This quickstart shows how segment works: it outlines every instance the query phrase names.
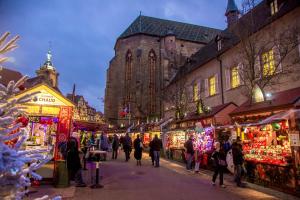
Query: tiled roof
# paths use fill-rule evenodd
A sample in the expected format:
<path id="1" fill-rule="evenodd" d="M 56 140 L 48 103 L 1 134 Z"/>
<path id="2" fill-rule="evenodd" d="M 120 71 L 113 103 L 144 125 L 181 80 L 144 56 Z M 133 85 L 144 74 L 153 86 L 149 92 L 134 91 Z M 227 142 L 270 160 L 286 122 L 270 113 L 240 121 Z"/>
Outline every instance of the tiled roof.
<path id="1" fill-rule="evenodd" d="M 264 0 L 260 3 L 251 11 L 252 13 L 249 12 L 239 19 L 237 25 L 234 25 L 232 29 L 226 29 L 218 34 L 222 40 L 222 47 L 221 51 L 217 51 L 217 44 L 216 40 L 212 40 L 205 46 L 193 55 L 190 58 L 180 69 L 174 78 L 170 83 L 176 82 L 184 76 L 199 68 L 211 60 L 216 58 L 240 42 L 240 38 L 233 34 L 235 28 L 240 28 L 239 26 L 243 27 L 250 17 L 254 16 L 253 22 L 255 23 L 254 27 L 252 31 L 254 33 L 258 31 L 267 25 L 286 14 L 296 8 L 300 6 L 300 0 L 289 0 L 283 1 L 278 12 L 274 16 L 270 16 L 270 9 L 267 0 Z"/>
<path id="2" fill-rule="evenodd" d="M 229 114 L 233 116 L 235 115 L 251 113 L 269 111 L 271 110 L 284 108 L 293 107 L 295 103 L 299 100 L 300 100 L 300 87 L 299 87 L 297 88 L 296 88 L 280 92 L 272 94 L 272 100 L 258 103 L 253 103 L 255 104 L 250 105 L 250 102 L 248 101 L 244 103 L 239 107 Z"/>
<path id="3" fill-rule="evenodd" d="M 185 23 L 157 18 L 145 16 L 140 15 L 140 16 L 136 18 L 132 24 L 118 37 L 120 38 L 124 38 L 132 36 L 138 34 L 144 34 L 157 36 L 162 37 L 171 32 L 172 31 L 175 36 L 179 39 L 196 42 L 203 43 L 207 43 L 218 34 L 221 30 L 216 29 L 207 27 L 201 26 Z"/>
<path id="4" fill-rule="evenodd" d="M 231 102 L 229 103 L 228 103 L 220 105 L 213 107 L 212 107 L 210 112 L 206 114 L 207 113 L 198 114 L 195 112 L 188 113 L 188 114 L 186 118 L 182 120 L 180 120 L 180 122 L 192 120 L 199 120 L 212 117 L 224 109 L 228 106 L 232 104 L 235 105 L 235 104 Z"/>
<path id="5" fill-rule="evenodd" d="M 7 68 L 4 68 L 0 69 L 0 74 L 1 78 L 0 79 L 0 83 L 4 85 L 4 86 L 8 86 L 6 85 L 12 80 L 14 80 L 16 82 L 24 76 L 20 73 L 21 72 L 15 71 Z"/>

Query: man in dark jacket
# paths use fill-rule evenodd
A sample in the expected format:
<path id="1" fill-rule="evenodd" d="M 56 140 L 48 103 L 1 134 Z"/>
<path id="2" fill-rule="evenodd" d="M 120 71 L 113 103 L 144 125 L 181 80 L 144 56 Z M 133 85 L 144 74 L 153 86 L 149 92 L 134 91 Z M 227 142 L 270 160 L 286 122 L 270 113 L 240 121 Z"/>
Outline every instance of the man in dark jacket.
<path id="1" fill-rule="evenodd" d="M 194 153 L 193 141 L 193 137 L 191 135 L 189 138 L 184 145 L 184 146 L 186 150 L 186 159 L 187 163 L 186 164 L 186 168 L 187 170 L 191 170 L 192 168 L 192 164 Z"/>
<path id="2" fill-rule="evenodd" d="M 232 145 L 232 151 L 233 161 L 235 168 L 235 180 L 237 184 L 238 187 L 243 187 L 243 185 L 241 181 L 242 175 L 243 165 L 244 159 L 242 149 L 241 141 L 239 137 L 238 136 L 236 143 L 235 141 Z"/>
<path id="3" fill-rule="evenodd" d="M 115 133 L 113 138 L 112 145 L 112 159 L 117 159 L 119 146 L 120 142 L 119 144 L 119 139 L 117 135 Z"/>
<path id="4" fill-rule="evenodd" d="M 132 142 L 131 138 L 130 138 L 128 133 L 126 133 L 126 135 L 123 140 L 123 149 L 125 153 L 125 158 L 127 159 L 125 160 L 127 163 L 130 158 L 130 153 L 132 149 Z"/>
<path id="5" fill-rule="evenodd" d="M 159 167 L 160 151 L 162 147 L 162 141 L 159 139 L 157 133 L 152 141 L 152 146 L 153 152 L 155 163 L 155 167 Z"/>

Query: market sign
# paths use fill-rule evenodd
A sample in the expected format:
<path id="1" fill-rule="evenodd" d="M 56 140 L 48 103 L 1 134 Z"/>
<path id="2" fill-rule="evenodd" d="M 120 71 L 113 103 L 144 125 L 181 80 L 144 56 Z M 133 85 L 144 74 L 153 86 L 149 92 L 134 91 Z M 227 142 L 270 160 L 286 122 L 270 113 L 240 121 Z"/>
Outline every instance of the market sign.
<path id="1" fill-rule="evenodd" d="M 291 131 L 289 134 L 290 145 L 293 146 L 300 146 L 300 144 L 299 131 Z"/>
<path id="2" fill-rule="evenodd" d="M 56 107 L 65 106 L 69 106 L 74 107 L 74 105 L 70 100 L 63 96 L 63 95 L 53 88 L 45 84 L 40 84 L 21 92 L 17 94 L 15 98 L 20 98 L 24 96 L 29 94 L 36 93 L 33 97 L 32 95 L 32 100 L 25 104 L 32 106 L 32 107 L 37 106 L 52 106 Z"/>
<path id="3" fill-rule="evenodd" d="M 50 105 L 61 106 L 65 105 L 60 99 L 46 91 L 47 90 L 41 90 L 40 93 L 37 94 L 33 96 L 32 100 L 29 102 L 33 104 L 44 105 Z"/>

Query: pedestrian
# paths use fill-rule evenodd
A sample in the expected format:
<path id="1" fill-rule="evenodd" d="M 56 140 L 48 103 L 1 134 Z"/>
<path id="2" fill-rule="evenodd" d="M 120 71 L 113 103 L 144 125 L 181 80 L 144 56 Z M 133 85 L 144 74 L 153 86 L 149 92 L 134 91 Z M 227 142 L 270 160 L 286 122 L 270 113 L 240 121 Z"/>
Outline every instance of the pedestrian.
<path id="1" fill-rule="evenodd" d="M 108 139 L 105 133 L 102 133 L 100 137 L 100 150 L 104 151 L 108 151 L 109 148 Z M 104 161 L 106 161 L 106 154 L 104 154 Z"/>
<path id="2" fill-rule="evenodd" d="M 232 147 L 232 151 L 233 161 L 235 169 L 234 173 L 235 175 L 235 181 L 238 187 L 245 187 L 241 180 L 242 180 L 242 174 L 244 170 L 243 169 L 244 158 L 242 150 L 242 146 L 240 137 L 237 137 L 237 140 L 233 143 Z"/>
<path id="3" fill-rule="evenodd" d="M 195 159 L 195 173 L 199 173 L 200 166 L 202 158 L 202 155 L 203 153 L 200 147 L 198 147 L 195 152 L 195 157 L 194 155 Z"/>
<path id="4" fill-rule="evenodd" d="M 137 167 L 138 165 L 141 166 L 141 162 L 142 156 L 143 145 L 141 140 L 138 134 L 137 137 L 134 141 L 133 144 L 135 145 L 133 145 L 135 150 L 134 152 L 134 156 L 137 161 Z"/>
<path id="5" fill-rule="evenodd" d="M 215 149 L 213 153 L 212 152 L 212 156 L 214 167 L 214 173 L 212 179 L 212 185 L 215 185 L 215 182 L 218 175 L 219 175 L 219 182 L 220 186 L 224 188 L 226 187 L 223 182 L 223 174 L 227 164 L 226 163 L 226 157 L 225 152 L 223 148 L 223 146 L 221 146 L 219 142 L 216 142 L 215 145 Z"/>
<path id="6" fill-rule="evenodd" d="M 68 142 L 67 161 L 67 167 L 69 175 L 70 180 L 75 180 L 76 184 L 76 187 L 86 187 L 86 185 L 83 181 L 82 177 L 81 168 L 82 168 L 79 155 L 78 146 L 77 142 L 71 139 Z"/>
<path id="7" fill-rule="evenodd" d="M 112 159 L 117 159 L 119 146 L 119 139 L 117 135 L 115 134 L 114 134 L 112 142 Z"/>
<path id="8" fill-rule="evenodd" d="M 153 148 L 153 141 L 154 140 L 150 141 L 149 146 L 149 155 L 151 158 L 152 164 L 154 167 L 154 155 L 153 151 L 154 153 Z"/>
<path id="9" fill-rule="evenodd" d="M 152 141 L 153 152 L 155 163 L 155 167 L 159 167 L 160 151 L 162 147 L 162 141 L 159 139 L 157 134 L 155 134 L 155 136 L 153 140 Z"/>
<path id="10" fill-rule="evenodd" d="M 192 169 L 192 165 L 194 154 L 195 150 L 194 152 L 193 141 L 193 136 L 191 135 L 187 141 L 186 141 L 184 145 L 186 152 L 186 168 L 187 170 L 191 170 Z"/>
<path id="11" fill-rule="evenodd" d="M 224 145 L 223 143 L 223 148 L 225 152 L 226 156 L 228 152 L 231 148 L 231 144 L 229 140 L 230 137 L 227 135 L 225 137 Z"/>
<path id="12" fill-rule="evenodd" d="M 129 138 L 129 133 L 126 133 L 125 137 L 123 139 L 123 149 L 125 153 L 125 160 L 127 163 L 130 158 L 130 154 L 132 149 L 132 141 L 130 137 Z"/>

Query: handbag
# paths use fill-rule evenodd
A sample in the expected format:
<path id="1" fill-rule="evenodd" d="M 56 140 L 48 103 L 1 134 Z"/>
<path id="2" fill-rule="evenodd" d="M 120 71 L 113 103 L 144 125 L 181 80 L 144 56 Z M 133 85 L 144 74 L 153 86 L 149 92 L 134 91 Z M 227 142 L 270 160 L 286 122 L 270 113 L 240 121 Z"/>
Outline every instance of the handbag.
<path id="1" fill-rule="evenodd" d="M 218 164 L 221 166 L 227 166 L 227 164 L 225 160 L 218 159 Z"/>

